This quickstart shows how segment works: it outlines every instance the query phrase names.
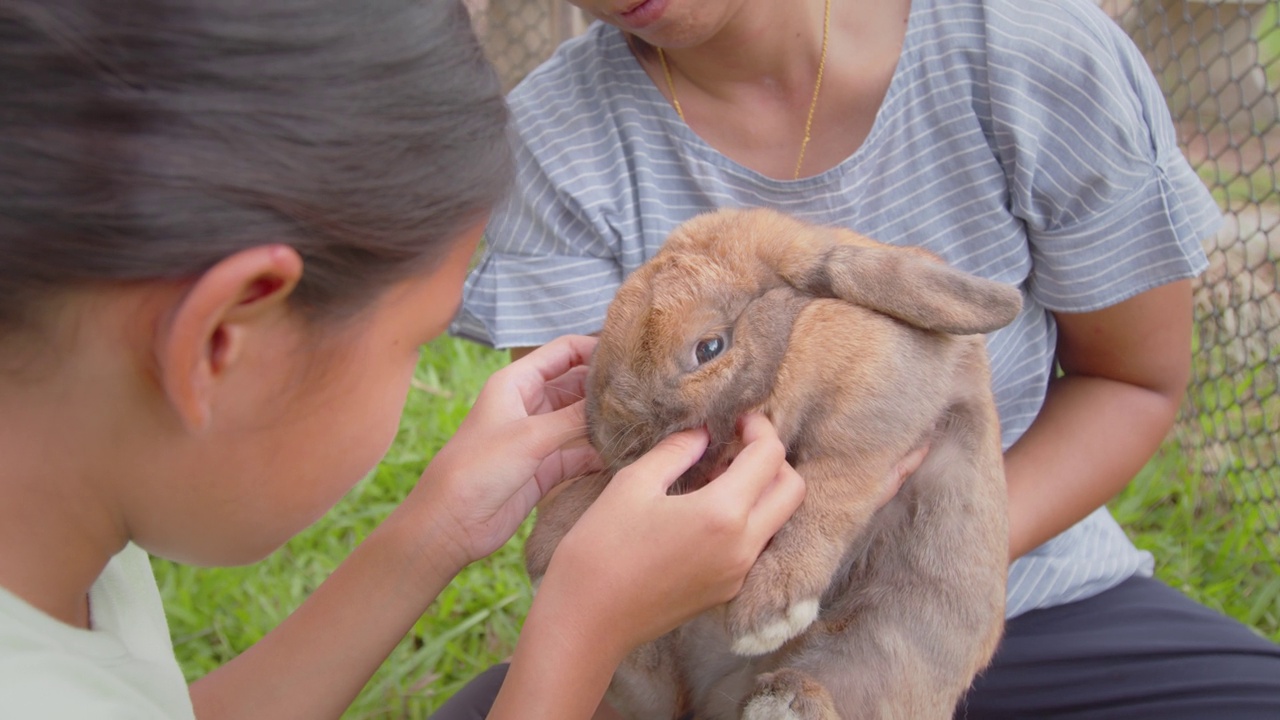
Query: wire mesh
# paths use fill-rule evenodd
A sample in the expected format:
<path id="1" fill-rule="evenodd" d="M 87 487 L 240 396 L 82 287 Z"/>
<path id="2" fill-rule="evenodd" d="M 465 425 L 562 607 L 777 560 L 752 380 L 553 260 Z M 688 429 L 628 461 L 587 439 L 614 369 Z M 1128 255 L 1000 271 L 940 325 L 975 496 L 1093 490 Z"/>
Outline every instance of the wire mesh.
<path id="1" fill-rule="evenodd" d="M 1125 28 L 1145 55 L 1165 91 L 1184 152 L 1224 210 L 1225 225 L 1205 246 L 1211 267 L 1195 284 L 1197 342 L 1193 375 L 1175 438 L 1205 480 L 1201 491 L 1219 494 L 1239 522 L 1251 523 L 1260 546 L 1275 560 L 1280 560 L 1280 373 L 1276 360 L 1280 337 L 1280 298 L 1276 284 L 1280 242 L 1280 191 L 1277 186 L 1276 161 L 1280 153 L 1280 107 L 1275 94 L 1280 82 L 1280 28 L 1276 0 L 1103 0 L 1102 6 Z"/>
<path id="2" fill-rule="evenodd" d="M 582 31 L 586 24 L 584 16 L 565 0 L 465 0 L 471 12 L 473 21 L 487 53 L 503 80 L 504 86 L 509 90 L 548 57 L 562 41 Z"/>
<path id="3" fill-rule="evenodd" d="M 1193 377 L 1174 437 L 1193 468 L 1205 478 L 1201 491 L 1217 495 L 1240 522 L 1248 522 L 1272 559 L 1280 560 L 1280 372 L 1276 350 L 1280 343 L 1280 296 L 1277 292 L 1277 267 L 1280 254 L 1280 192 L 1277 188 L 1276 161 L 1280 151 L 1280 108 L 1275 93 L 1280 84 L 1280 28 L 1276 0 L 1097 0 L 1130 35 L 1146 57 L 1165 92 L 1183 150 L 1224 210 L 1225 226 L 1205 244 L 1211 267 L 1195 284 L 1196 347 Z M 512 87 L 566 39 L 586 27 L 583 16 L 564 0 L 468 0 L 485 45 L 508 87 Z"/>

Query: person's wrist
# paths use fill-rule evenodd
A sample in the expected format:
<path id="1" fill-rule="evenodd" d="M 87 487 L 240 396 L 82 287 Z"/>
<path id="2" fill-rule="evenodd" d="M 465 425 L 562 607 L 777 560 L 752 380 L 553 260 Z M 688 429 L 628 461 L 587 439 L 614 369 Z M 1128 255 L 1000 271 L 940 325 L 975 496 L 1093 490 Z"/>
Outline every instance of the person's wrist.
<path id="1" fill-rule="evenodd" d="M 413 578 L 443 578 L 446 584 L 472 561 L 457 537 L 458 531 L 451 519 L 435 508 L 427 508 L 423 511 L 411 513 L 403 506 L 385 520 L 375 533 L 393 548 L 402 557 L 404 565 Z"/>
<path id="2" fill-rule="evenodd" d="M 539 584 L 529 616 L 558 629 L 568 643 L 580 644 L 587 649 L 601 662 L 616 665 L 646 638 L 633 637 L 625 609 L 615 606 L 612 600 L 595 591 L 592 581 L 583 579 L 582 573 L 574 573 L 564 565 L 565 557 L 554 558 Z"/>
<path id="3" fill-rule="evenodd" d="M 586 717 L 598 708 L 616 670 L 629 649 L 617 641 L 616 627 L 603 629 L 584 612 L 583 605 L 591 602 L 590 598 L 578 597 L 571 577 L 562 582 L 553 576 L 544 578 L 523 625 L 506 679 L 489 716 L 498 718 L 549 719 L 568 717 Z"/>

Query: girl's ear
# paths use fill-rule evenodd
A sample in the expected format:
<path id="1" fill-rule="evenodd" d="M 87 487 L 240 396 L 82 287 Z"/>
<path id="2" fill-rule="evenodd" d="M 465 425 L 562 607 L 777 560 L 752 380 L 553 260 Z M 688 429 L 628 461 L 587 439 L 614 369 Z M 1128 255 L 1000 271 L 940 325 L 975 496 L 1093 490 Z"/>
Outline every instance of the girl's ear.
<path id="1" fill-rule="evenodd" d="M 245 344 L 261 339 L 272 340 L 272 335 L 253 331 L 268 328 L 288 310 L 286 302 L 302 275 L 303 265 L 300 255 L 288 245 L 267 245 L 250 248 L 225 258 L 203 273 L 180 299 L 165 320 L 156 336 L 154 351 L 162 387 L 170 403 L 189 430 L 198 432 L 208 428 L 219 383 L 244 355 Z"/>

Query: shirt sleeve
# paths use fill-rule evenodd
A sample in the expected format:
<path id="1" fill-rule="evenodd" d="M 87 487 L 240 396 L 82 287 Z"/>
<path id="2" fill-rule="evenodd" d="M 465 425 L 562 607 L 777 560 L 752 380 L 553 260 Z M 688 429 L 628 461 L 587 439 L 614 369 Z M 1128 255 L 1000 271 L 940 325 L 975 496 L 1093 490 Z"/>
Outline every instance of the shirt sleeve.
<path id="1" fill-rule="evenodd" d="M 575 196 L 555 185 L 521 141 L 517 140 L 517 177 L 515 189 L 491 217 L 484 234 L 485 249 L 477 266 L 471 271 L 463 290 L 463 304 L 450 330 L 456 335 L 498 348 L 537 346 L 566 333 L 589 334 L 600 330 L 607 307 L 622 279 L 623 271 L 609 238 L 612 230 L 593 221 L 579 207 Z"/>
<path id="2" fill-rule="evenodd" d="M 1000 159 L 1008 177 L 1012 210 L 1025 222 L 1033 260 L 1029 291 L 1048 309 L 1064 312 L 1086 312 L 1106 307 L 1165 283 L 1198 275 L 1208 265 L 1201 244 L 1221 223 L 1221 211 L 1178 148 L 1175 130 L 1161 91 L 1139 51 L 1114 23 L 1089 2 L 1033 2 L 1026 13 L 1011 13 L 992 22 L 989 49 L 993 125 Z"/>
<path id="3" fill-rule="evenodd" d="M 516 177 L 512 192 L 492 215 L 484 233 L 485 251 L 464 286 L 462 306 L 450 330 L 453 334 L 499 348 L 540 345 L 566 333 L 588 334 L 600 330 L 607 307 L 625 274 L 619 258 L 621 242 L 616 222 L 610 222 L 629 174 L 605 108 L 581 73 L 594 65 L 578 57 L 571 63 L 559 54 L 513 91 L 509 99 L 514 121 L 510 136 L 516 163 Z M 593 52 L 594 37 L 586 37 L 573 44 L 573 53 Z"/>

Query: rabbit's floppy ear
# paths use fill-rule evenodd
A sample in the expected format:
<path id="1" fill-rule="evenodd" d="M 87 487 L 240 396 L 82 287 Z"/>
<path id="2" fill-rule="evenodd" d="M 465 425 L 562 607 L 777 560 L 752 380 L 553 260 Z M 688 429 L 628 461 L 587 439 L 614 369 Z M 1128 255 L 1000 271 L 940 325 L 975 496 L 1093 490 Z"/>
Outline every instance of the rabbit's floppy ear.
<path id="1" fill-rule="evenodd" d="M 815 296 L 837 298 L 875 310 L 919 328 L 961 335 L 991 332 L 1012 322 L 1021 308 L 1021 294 L 1015 287 L 981 278 L 949 266 L 923 249 L 884 245 L 848 231 L 829 228 L 815 228 L 812 233 L 822 238 L 811 237 L 800 242 L 806 251 L 791 254 L 780 269 L 784 280 L 797 289 Z"/>

